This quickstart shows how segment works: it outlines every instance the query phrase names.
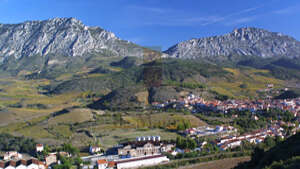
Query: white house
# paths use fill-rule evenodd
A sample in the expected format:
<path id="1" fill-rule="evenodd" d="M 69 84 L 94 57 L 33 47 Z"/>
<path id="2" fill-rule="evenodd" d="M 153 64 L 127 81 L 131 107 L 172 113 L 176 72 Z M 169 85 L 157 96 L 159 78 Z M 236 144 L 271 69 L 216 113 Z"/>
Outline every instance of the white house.
<path id="1" fill-rule="evenodd" d="M 89 152 L 92 154 L 97 154 L 95 153 L 101 152 L 101 148 L 96 146 L 90 146 L 89 148 Z"/>
<path id="2" fill-rule="evenodd" d="M 15 168 L 17 169 L 27 169 L 27 166 L 21 165 L 20 165 Z"/>
<path id="3" fill-rule="evenodd" d="M 8 160 L 17 160 L 22 158 L 22 154 L 19 153 L 15 151 L 9 151 L 11 152 L 6 152 L 4 155 L 3 159 L 7 161 Z"/>
<path id="4" fill-rule="evenodd" d="M 27 161 L 22 159 L 23 160 L 20 160 L 17 164 L 17 165 L 16 169 L 27 169 Z"/>
<path id="5" fill-rule="evenodd" d="M 40 169 L 39 166 L 39 161 L 35 159 L 31 159 L 31 160 L 27 162 L 27 169 Z"/>
<path id="6" fill-rule="evenodd" d="M 10 161 L 8 166 L 4 168 L 7 169 L 15 169 L 17 165 L 17 162 L 15 161 Z"/>
<path id="7" fill-rule="evenodd" d="M 44 148 L 43 144 L 37 144 L 36 147 L 36 152 L 41 152 L 45 149 Z"/>
<path id="8" fill-rule="evenodd" d="M 57 158 L 56 154 L 49 154 L 49 155 L 45 157 L 46 166 L 47 165 L 49 166 L 55 163 L 57 163 Z"/>

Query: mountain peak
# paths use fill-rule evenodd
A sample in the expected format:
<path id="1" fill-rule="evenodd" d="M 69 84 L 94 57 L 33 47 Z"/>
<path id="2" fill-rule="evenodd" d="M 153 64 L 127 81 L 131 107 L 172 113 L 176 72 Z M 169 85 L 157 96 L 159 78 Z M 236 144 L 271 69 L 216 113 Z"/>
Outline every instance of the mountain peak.
<path id="1" fill-rule="evenodd" d="M 43 20 L 46 22 L 50 22 L 63 23 L 76 24 L 80 25 L 84 25 L 81 20 L 79 20 L 73 17 L 65 17 L 61 18 L 55 17 L 57 18 L 53 18 L 48 20 Z"/>
<path id="2" fill-rule="evenodd" d="M 16 25 L 31 24 L 35 24 L 48 23 L 65 24 L 69 23 L 70 24 L 76 24 L 83 25 L 83 23 L 79 20 L 75 18 L 71 17 L 57 17 L 53 18 L 44 20 L 29 20 L 21 23 L 15 24 L 8 24 L 11 25 Z"/>
<path id="3" fill-rule="evenodd" d="M 4 24 L 0 25 L 0 61 L 3 62 L 8 59 L 17 59 L 39 55 L 44 56 L 51 54 L 66 56 L 81 56 L 93 53 L 100 53 L 105 50 L 106 54 L 108 52 L 116 56 L 125 56 L 129 55 L 133 56 L 137 54 L 135 50 L 130 51 L 125 47 L 126 45 L 137 46 L 133 44 L 124 42 L 118 38 L 114 34 L 99 27 L 89 27 L 84 25 L 80 20 L 71 17 L 69 18 L 53 18 L 48 20 L 38 21 L 28 21 L 18 24 Z"/>
<path id="4" fill-rule="evenodd" d="M 209 37 L 189 40 L 178 44 L 165 51 L 170 57 L 187 58 L 212 58 L 218 56 L 230 56 L 234 55 L 245 56 L 258 56 L 263 58 L 280 57 L 290 57 L 288 58 L 300 57 L 300 42 L 299 42 L 292 38 L 284 35 L 280 33 L 271 32 L 260 28 L 250 27 L 241 28 L 235 29 L 230 33 L 220 36 Z"/>
<path id="5" fill-rule="evenodd" d="M 269 32 L 266 30 L 261 28 L 253 27 L 240 27 L 242 28 L 237 28 L 232 31 L 235 32 L 251 32 L 260 31 Z"/>

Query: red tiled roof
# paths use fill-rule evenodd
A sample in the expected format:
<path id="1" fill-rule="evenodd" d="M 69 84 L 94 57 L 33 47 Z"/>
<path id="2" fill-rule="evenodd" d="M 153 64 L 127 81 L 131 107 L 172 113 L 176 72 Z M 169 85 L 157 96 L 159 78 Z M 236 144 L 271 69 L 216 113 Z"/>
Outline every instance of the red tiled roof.
<path id="1" fill-rule="evenodd" d="M 4 162 L 6 161 L 0 161 L 0 168 L 4 168 L 10 165 L 11 166 L 15 167 L 19 165 L 23 165 L 27 166 L 31 164 L 42 165 L 43 165 L 45 164 L 37 159 L 31 159 L 27 161 L 23 159 L 22 159 L 18 161 L 11 160 L 11 161 Z"/>
<path id="2" fill-rule="evenodd" d="M 9 165 L 15 167 L 16 167 L 17 163 L 16 161 L 10 161 Z"/>
<path id="3" fill-rule="evenodd" d="M 23 159 L 19 161 L 21 162 L 20 163 L 26 166 L 27 165 L 27 161 Z"/>
<path id="4" fill-rule="evenodd" d="M 4 161 L 0 161 L 0 166 L 1 168 L 5 168 L 6 163 Z"/>
<path id="5" fill-rule="evenodd" d="M 37 164 L 39 164 L 39 160 L 35 159 L 32 159 L 32 163 Z"/>
<path id="6" fill-rule="evenodd" d="M 107 164 L 108 163 L 107 160 L 103 159 L 99 160 L 97 162 L 98 166 L 100 164 Z"/>
<path id="7" fill-rule="evenodd" d="M 113 168 L 111 167 L 115 167 L 116 163 L 117 162 L 111 161 L 109 162 L 108 163 L 108 167 Z"/>

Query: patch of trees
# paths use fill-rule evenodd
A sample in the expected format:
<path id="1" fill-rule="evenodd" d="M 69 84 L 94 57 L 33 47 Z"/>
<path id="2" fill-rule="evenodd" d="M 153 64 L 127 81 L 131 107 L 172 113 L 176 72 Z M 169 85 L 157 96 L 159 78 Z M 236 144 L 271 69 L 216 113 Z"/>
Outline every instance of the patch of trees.
<path id="1" fill-rule="evenodd" d="M 295 92 L 296 91 L 285 91 L 285 92 L 274 98 L 277 99 L 291 99 L 298 98 L 300 95 L 300 94 Z"/>
<path id="2" fill-rule="evenodd" d="M 175 81 L 168 80 L 170 81 L 166 81 L 166 85 L 174 86 L 179 87 L 191 89 L 199 89 L 197 88 L 204 89 L 205 87 L 205 85 L 197 83 L 180 82 Z"/>
<path id="3" fill-rule="evenodd" d="M 266 167 L 266 169 L 296 169 L 300 168 L 300 156 L 296 156 L 298 157 L 294 157 L 285 161 L 276 161 L 271 164 L 271 165 Z"/>
<path id="4" fill-rule="evenodd" d="M 271 110 L 266 111 L 268 110 L 262 111 L 262 112 L 260 116 L 267 118 L 272 118 L 274 120 L 281 120 L 287 122 L 292 122 L 294 118 L 294 116 L 291 112 L 287 111 L 285 111 L 278 109 L 269 109 Z"/>
<path id="5" fill-rule="evenodd" d="M 242 117 L 234 119 L 234 123 L 233 121 L 234 126 L 239 128 L 241 133 L 249 132 L 253 130 L 264 128 L 267 126 L 267 121 L 266 121 L 263 119 L 255 120 L 251 118 L 247 117 Z"/>
<path id="6" fill-rule="evenodd" d="M 197 146 L 197 145 L 196 141 L 189 137 L 185 138 L 181 137 L 177 137 L 176 140 L 176 147 L 180 148 L 181 149 L 190 149 L 192 150 L 196 148 Z"/>
<path id="7" fill-rule="evenodd" d="M 225 114 L 217 112 L 218 113 L 210 111 L 200 114 L 196 114 L 196 116 L 207 123 L 211 125 L 217 125 L 230 124 L 239 129 L 241 133 L 249 132 L 258 129 L 265 128 L 272 118 L 272 120 L 281 120 L 285 122 L 294 122 L 295 119 L 293 113 L 286 111 L 278 109 L 262 110 L 255 113 L 253 113 L 250 111 L 242 111 L 235 109 L 231 109 L 233 110 L 230 110 Z M 238 117 L 233 119 L 232 120 L 227 122 L 221 121 L 221 120 L 226 118 L 230 118 L 234 115 L 238 115 Z M 256 121 L 253 116 L 257 116 L 258 118 Z M 219 117 L 220 121 L 216 118 L 215 117 Z M 214 117 L 212 121 L 210 117 Z"/>
<path id="8" fill-rule="evenodd" d="M 71 158 L 62 156 L 59 156 L 58 158 L 61 162 L 61 164 L 57 165 L 54 166 L 53 169 L 70 169 L 75 167 L 76 168 L 80 168 L 80 166 L 83 162 L 80 157 Z"/>
<path id="9" fill-rule="evenodd" d="M 211 90 L 209 91 L 216 96 L 215 97 L 216 100 L 225 101 L 229 99 L 230 99 L 230 97 L 226 95 L 218 93 L 218 92 Z"/>
<path id="10" fill-rule="evenodd" d="M 8 107 L 15 108 L 22 108 L 24 106 L 20 103 L 16 103 L 8 105 Z"/>
<path id="11" fill-rule="evenodd" d="M 194 115 L 203 121 L 205 121 L 207 124 L 212 125 L 222 125 L 226 123 L 222 121 L 217 119 L 216 118 L 212 119 L 206 116 L 213 116 L 215 117 L 221 115 L 220 113 L 211 113 L 210 115 L 206 113 L 204 114 L 206 115 L 200 114 L 196 114 Z"/>
<path id="12" fill-rule="evenodd" d="M 239 87 L 243 89 L 249 88 L 248 87 L 248 85 L 244 83 L 239 86 Z"/>
<path id="13" fill-rule="evenodd" d="M 35 153 L 35 149 L 36 143 L 33 139 L 22 137 L 16 137 L 9 134 L 0 134 L 0 151 L 18 151 L 18 152 L 31 154 L 31 155 Z"/>
<path id="14" fill-rule="evenodd" d="M 233 115 L 238 115 L 238 118 L 233 119 L 232 125 L 240 129 L 242 133 L 244 132 L 248 132 L 257 129 L 264 128 L 268 124 L 271 119 L 274 120 L 281 120 L 287 122 L 293 122 L 294 120 L 294 116 L 291 112 L 278 109 L 272 109 L 268 110 L 262 110 L 258 112 L 254 113 L 247 111 L 232 110 L 225 114 L 225 117 L 230 117 Z M 254 115 L 258 117 L 258 120 L 253 119 Z"/>
<path id="15" fill-rule="evenodd" d="M 78 150 L 75 146 L 74 148 L 71 144 L 64 143 L 62 146 L 62 149 L 60 150 L 70 153 L 72 155 L 78 155 L 79 153 L 79 148 Z"/>
<path id="16" fill-rule="evenodd" d="M 180 121 L 175 125 L 177 126 L 177 130 L 180 131 L 185 130 L 191 128 L 191 124 L 190 121 L 184 119 Z"/>
<path id="17" fill-rule="evenodd" d="M 27 106 L 28 108 L 37 109 L 47 109 L 47 106 L 43 104 L 28 104 Z"/>
<path id="18" fill-rule="evenodd" d="M 80 168 L 80 166 L 83 162 L 79 156 L 79 149 L 76 149 L 78 148 L 72 146 L 72 145 L 68 143 L 64 143 L 60 149 L 57 151 L 62 151 L 67 152 L 71 155 L 70 157 L 66 157 L 66 156 L 59 155 L 58 158 L 61 162 L 61 164 L 56 165 L 52 168 L 57 169 L 68 169 L 75 168 L 72 166 L 76 166 L 76 168 Z"/>

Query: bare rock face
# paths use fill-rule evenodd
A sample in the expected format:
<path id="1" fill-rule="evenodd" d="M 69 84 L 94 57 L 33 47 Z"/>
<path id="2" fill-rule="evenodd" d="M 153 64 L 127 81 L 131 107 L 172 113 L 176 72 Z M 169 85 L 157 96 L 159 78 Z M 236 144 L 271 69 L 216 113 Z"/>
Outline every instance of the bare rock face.
<path id="1" fill-rule="evenodd" d="M 211 58 L 215 56 L 224 56 L 226 57 L 234 55 L 245 56 L 255 56 L 263 58 L 283 57 L 292 58 L 300 58 L 300 42 L 288 36 L 277 33 L 267 31 L 262 29 L 254 28 L 241 28 L 237 29 L 230 33 L 222 36 L 218 36 L 196 39 L 192 39 L 178 44 L 168 49 L 165 53 L 169 55 L 169 57 L 185 58 Z"/>
<path id="2" fill-rule="evenodd" d="M 109 32 L 98 27 L 90 27 L 86 26 L 80 21 L 73 18 L 55 18 L 50 20 L 38 21 L 29 21 L 18 24 L 0 24 L 0 60 L 2 64 L 8 59 L 13 59 L 17 60 L 24 57 L 39 56 L 43 57 L 52 54 L 70 57 L 82 56 L 87 54 L 108 52 L 112 55 L 119 56 L 140 56 L 142 52 L 142 48 L 134 44 L 127 41 L 124 41 L 118 38 L 111 32 Z M 51 62 L 52 64 L 59 61 L 59 59 Z"/>

